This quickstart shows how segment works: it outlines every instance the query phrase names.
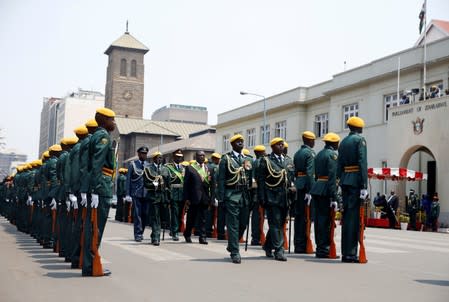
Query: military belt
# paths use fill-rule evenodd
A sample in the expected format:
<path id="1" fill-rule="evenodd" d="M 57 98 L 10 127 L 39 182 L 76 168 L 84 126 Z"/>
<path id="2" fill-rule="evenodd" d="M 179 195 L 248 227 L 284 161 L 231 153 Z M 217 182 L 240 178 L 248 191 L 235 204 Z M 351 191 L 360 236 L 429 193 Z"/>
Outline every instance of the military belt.
<path id="1" fill-rule="evenodd" d="M 327 181 L 328 180 L 328 176 L 318 176 L 317 180 L 320 181 Z"/>
<path id="2" fill-rule="evenodd" d="M 103 167 L 102 169 L 102 173 L 107 176 L 113 177 L 114 170 L 112 169 L 106 168 L 108 167 Z"/>
<path id="3" fill-rule="evenodd" d="M 304 172 L 300 171 L 298 171 L 296 176 L 299 177 L 303 177 L 308 175 Z"/>
<path id="4" fill-rule="evenodd" d="M 174 188 L 183 188 L 183 185 L 181 184 L 171 184 L 171 186 L 169 187 Z"/>
<path id="5" fill-rule="evenodd" d="M 355 172 L 359 172 L 360 171 L 359 166 L 355 165 L 351 165 L 353 166 L 345 166 L 344 168 L 344 172 L 349 173 Z"/>

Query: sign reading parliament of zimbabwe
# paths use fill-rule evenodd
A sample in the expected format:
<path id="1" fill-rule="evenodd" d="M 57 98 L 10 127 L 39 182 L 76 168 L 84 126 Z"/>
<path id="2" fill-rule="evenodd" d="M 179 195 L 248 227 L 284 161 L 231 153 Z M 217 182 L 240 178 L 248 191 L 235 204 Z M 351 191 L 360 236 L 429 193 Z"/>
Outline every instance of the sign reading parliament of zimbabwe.
<path id="1" fill-rule="evenodd" d="M 426 111 L 435 110 L 443 108 L 448 107 L 447 102 L 448 101 L 441 101 L 443 102 L 439 102 L 430 104 L 424 104 L 414 107 L 408 108 L 401 110 L 399 110 L 392 112 L 391 116 L 394 117 L 411 114 L 415 112 L 419 112 Z"/>

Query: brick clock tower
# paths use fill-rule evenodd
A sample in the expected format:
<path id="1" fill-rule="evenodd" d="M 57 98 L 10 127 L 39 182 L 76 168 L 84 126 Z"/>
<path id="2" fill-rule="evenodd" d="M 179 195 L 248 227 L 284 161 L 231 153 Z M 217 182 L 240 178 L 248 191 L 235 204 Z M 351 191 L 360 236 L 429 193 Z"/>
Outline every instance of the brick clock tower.
<path id="1" fill-rule="evenodd" d="M 109 58 L 108 62 L 105 94 L 105 107 L 112 109 L 117 115 L 122 117 L 143 118 L 144 84 L 144 56 L 149 50 L 148 48 L 132 36 L 127 30 L 124 34 L 109 46 L 105 53 Z"/>

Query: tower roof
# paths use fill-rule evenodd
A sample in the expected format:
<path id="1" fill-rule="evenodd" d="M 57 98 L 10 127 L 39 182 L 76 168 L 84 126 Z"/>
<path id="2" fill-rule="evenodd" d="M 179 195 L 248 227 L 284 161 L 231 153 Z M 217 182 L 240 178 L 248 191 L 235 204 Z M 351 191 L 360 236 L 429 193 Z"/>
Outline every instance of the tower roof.
<path id="1" fill-rule="evenodd" d="M 105 54 L 109 55 L 113 48 L 124 48 L 131 49 L 140 50 L 144 52 L 144 54 L 148 52 L 150 50 L 145 45 L 140 42 L 135 38 L 127 31 L 125 33 L 111 44 L 105 52 Z"/>

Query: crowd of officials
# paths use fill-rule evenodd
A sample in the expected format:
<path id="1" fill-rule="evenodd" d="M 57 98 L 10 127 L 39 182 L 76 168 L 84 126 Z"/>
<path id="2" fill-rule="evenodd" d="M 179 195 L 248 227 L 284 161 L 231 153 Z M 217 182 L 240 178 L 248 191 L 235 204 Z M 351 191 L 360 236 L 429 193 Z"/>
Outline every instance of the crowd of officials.
<path id="1" fill-rule="evenodd" d="M 245 148 L 243 135 L 237 134 L 230 139 L 232 150 L 222 155 L 214 152 L 208 161 L 203 151 L 197 151 L 193 160 L 186 162 L 181 150 L 174 150 L 169 161 L 164 163 L 161 152 L 155 152 L 148 157 L 148 148 L 144 146 L 137 150 L 138 158 L 128 164 L 127 168 L 115 168 L 117 146 L 113 146 L 109 133 L 115 129 L 114 112 L 106 108 L 96 110 L 95 118 L 74 130 L 76 137 L 63 139 L 60 144 L 51 146 L 40 159 L 17 167 L 17 173 L 4 179 L 0 188 L 0 213 L 16 225 L 18 230 L 30 234 L 45 248 L 51 248 L 75 268 L 82 268 L 82 276 L 103 276 L 111 273 L 102 267 L 98 252 L 113 196 L 113 182 L 116 177 L 117 210 L 115 220 L 133 222 L 134 241 L 143 242 L 146 225 L 151 227 L 151 244 L 159 247 L 167 229 L 172 240 L 179 241 L 181 233 L 186 243 L 192 243 L 192 236 L 197 235 L 200 244 L 208 244 L 207 237 L 215 237 L 219 240 L 227 240 L 227 250 L 233 263 L 241 263 L 240 242 L 262 246 L 266 256 L 279 261 L 288 261 L 284 251 L 294 245 L 294 253 L 314 253 L 310 238 L 310 223 L 313 218 L 315 228 L 315 257 L 337 259 L 333 234 L 335 213 L 342 202 L 342 230 L 341 261 L 351 263 L 366 262 L 358 252 L 359 243 L 362 251 L 363 229 L 363 203 L 367 197 L 367 146 L 362 134 L 365 122 L 359 117 L 350 117 L 347 122 L 350 132 L 341 142 L 339 135 L 329 132 L 322 138 L 326 146 L 315 155 L 314 148 L 316 136 L 308 130 L 302 133 L 303 144 L 292 159 L 287 153 L 287 142 L 278 137 L 271 140 L 269 153 L 261 144 L 254 148 L 255 157 Z M 291 229 L 295 230 L 292 241 L 285 233 L 288 216 Z M 242 237 L 251 224 L 251 240 Z M 265 237 L 263 226 L 266 216 L 269 228 Z M 340 187 L 342 200 L 337 193 Z M 313 204 L 312 218 L 310 208 Z M 291 217 L 295 218 L 293 227 Z"/>

